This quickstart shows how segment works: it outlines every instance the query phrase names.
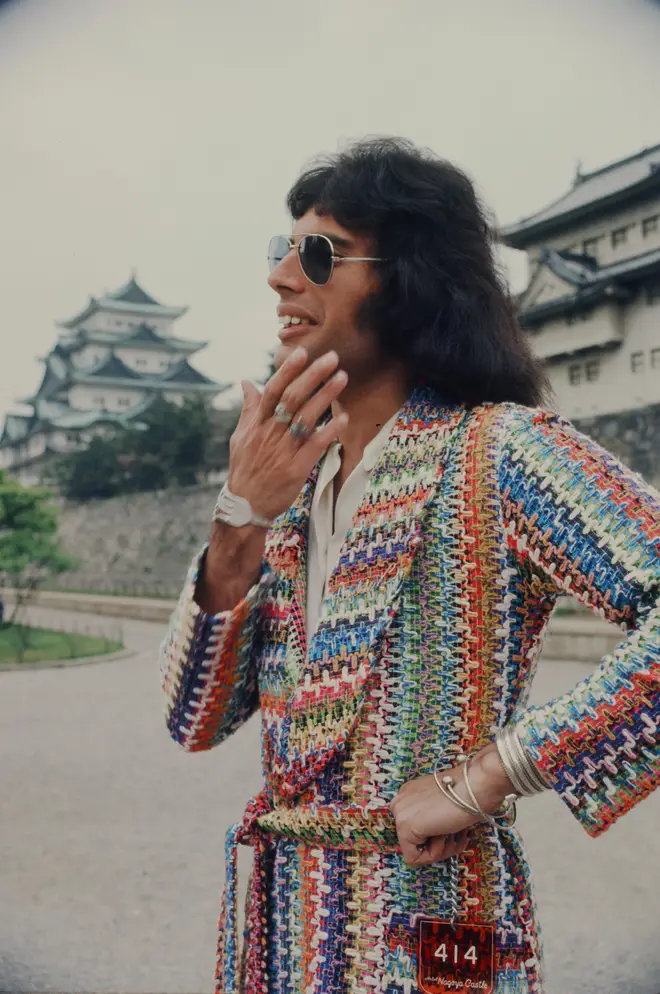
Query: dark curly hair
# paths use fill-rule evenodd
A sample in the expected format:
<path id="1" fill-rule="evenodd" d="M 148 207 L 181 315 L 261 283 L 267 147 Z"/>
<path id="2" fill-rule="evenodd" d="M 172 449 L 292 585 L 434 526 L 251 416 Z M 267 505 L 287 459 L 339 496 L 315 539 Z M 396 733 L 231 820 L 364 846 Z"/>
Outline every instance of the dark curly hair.
<path id="1" fill-rule="evenodd" d="M 384 354 L 404 363 L 415 383 L 430 385 L 449 399 L 472 406 L 485 402 L 511 401 L 531 407 L 542 402 L 548 389 L 542 365 L 534 356 L 516 318 L 515 305 L 494 260 L 492 226 L 469 178 L 457 167 L 403 139 L 381 138 L 358 141 L 339 153 L 314 164 L 301 175 L 287 195 L 287 208 L 295 221 L 311 209 L 322 215 L 330 215 L 342 226 L 376 240 L 376 254 L 388 260 L 379 264 L 380 289 L 364 301 L 360 321 L 377 332 Z"/>

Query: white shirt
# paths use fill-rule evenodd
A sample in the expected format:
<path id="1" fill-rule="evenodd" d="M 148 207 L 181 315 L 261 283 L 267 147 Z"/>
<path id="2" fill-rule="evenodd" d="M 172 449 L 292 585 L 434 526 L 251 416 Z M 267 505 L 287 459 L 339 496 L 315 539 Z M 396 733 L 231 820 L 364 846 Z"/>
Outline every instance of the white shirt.
<path id="1" fill-rule="evenodd" d="M 334 479 L 341 467 L 341 444 L 337 441 L 333 442 L 327 450 L 320 468 L 311 508 L 309 528 L 306 621 L 306 628 L 308 644 L 318 625 L 321 607 L 327 583 L 339 560 L 340 551 L 351 526 L 353 517 L 365 492 L 371 473 L 387 442 L 392 428 L 399 415 L 398 411 L 365 447 L 362 459 L 353 470 L 341 489 L 336 503 L 333 528 L 333 511 Z"/>

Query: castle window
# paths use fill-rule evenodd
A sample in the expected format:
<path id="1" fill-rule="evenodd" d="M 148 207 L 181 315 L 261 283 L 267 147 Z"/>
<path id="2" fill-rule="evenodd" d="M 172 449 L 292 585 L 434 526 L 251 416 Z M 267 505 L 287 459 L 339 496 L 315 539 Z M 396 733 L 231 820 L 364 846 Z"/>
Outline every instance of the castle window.
<path id="1" fill-rule="evenodd" d="M 631 362 L 631 369 L 633 373 L 636 373 L 642 371 L 644 367 L 644 352 L 640 351 L 632 352 L 630 358 Z"/>
<path id="2" fill-rule="evenodd" d="M 140 367 L 142 368 L 146 367 L 147 363 L 146 359 L 142 358 L 136 358 L 135 363 L 136 367 Z"/>
<path id="3" fill-rule="evenodd" d="M 125 397 L 119 397 L 118 400 L 118 406 L 122 407 L 126 407 L 130 406 L 130 399 Z"/>
<path id="4" fill-rule="evenodd" d="M 658 280 L 649 284 L 646 289 L 646 300 L 648 305 L 653 305 L 660 302 L 660 280 Z"/>
<path id="5" fill-rule="evenodd" d="M 643 237 L 648 237 L 649 235 L 657 233 L 660 229 L 660 215 L 655 215 L 642 220 L 642 233 Z"/>
<path id="6" fill-rule="evenodd" d="M 593 312 L 592 309 L 576 312 L 574 311 L 568 314 L 565 319 L 565 322 L 569 327 L 578 322 L 588 322 L 591 318 Z"/>
<path id="7" fill-rule="evenodd" d="M 652 368 L 660 369 L 660 348 L 655 348 L 651 350 L 651 359 L 650 363 Z"/>
<path id="8" fill-rule="evenodd" d="M 585 240 L 583 244 L 583 254 L 596 258 L 598 257 L 599 244 L 602 240 L 602 236 L 599 236 Z"/>
<path id="9" fill-rule="evenodd" d="M 600 360 L 596 358 L 586 361 L 586 377 L 587 381 L 593 381 L 599 378 L 600 366 Z"/>
<path id="10" fill-rule="evenodd" d="M 569 368 L 568 372 L 569 374 L 569 381 L 571 385 L 579 385 L 582 381 L 582 366 L 579 364 L 572 364 Z"/>
<path id="11" fill-rule="evenodd" d="M 627 240 L 628 229 L 626 226 L 612 231 L 611 236 L 611 243 L 613 248 L 616 248 L 620 245 L 625 244 Z"/>

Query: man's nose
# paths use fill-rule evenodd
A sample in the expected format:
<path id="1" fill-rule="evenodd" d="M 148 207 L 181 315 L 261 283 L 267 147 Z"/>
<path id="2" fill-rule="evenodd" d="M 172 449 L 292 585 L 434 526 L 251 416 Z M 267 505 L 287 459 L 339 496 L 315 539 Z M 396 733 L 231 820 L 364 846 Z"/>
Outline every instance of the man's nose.
<path id="1" fill-rule="evenodd" d="M 269 286 L 276 292 L 283 290 L 289 290 L 290 292 L 299 293 L 303 290 L 306 282 L 299 263 L 295 249 L 291 249 L 287 255 L 279 262 L 269 274 L 268 279 Z"/>

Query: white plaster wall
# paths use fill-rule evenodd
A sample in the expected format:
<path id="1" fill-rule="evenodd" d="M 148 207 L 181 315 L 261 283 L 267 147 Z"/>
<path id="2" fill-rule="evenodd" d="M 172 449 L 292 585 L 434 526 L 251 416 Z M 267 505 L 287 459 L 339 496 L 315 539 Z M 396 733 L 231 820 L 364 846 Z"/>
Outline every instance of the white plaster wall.
<path id="1" fill-rule="evenodd" d="M 78 369 L 89 369 L 94 367 L 109 357 L 110 353 L 110 349 L 100 345 L 90 344 L 85 346 L 71 356 L 73 366 Z"/>
<path id="2" fill-rule="evenodd" d="M 530 272 L 541 251 L 545 247 L 582 253 L 585 240 L 601 236 L 597 250 L 597 257 L 600 264 L 605 265 L 625 259 L 660 247 L 660 230 L 646 236 L 642 234 L 642 220 L 660 214 L 660 196 L 644 204 L 622 209 L 603 218 L 584 223 L 557 236 L 547 237 L 537 244 L 528 249 Z M 612 244 L 612 231 L 629 225 L 626 241 L 615 248 Z"/>
<path id="3" fill-rule="evenodd" d="M 660 403 L 660 357 L 656 351 L 655 365 L 652 365 L 652 351 L 660 349 L 660 302 L 650 306 L 642 293 L 623 313 L 624 335 L 620 346 L 609 352 L 594 352 L 585 357 L 576 356 L 567 358 L 549 368 L 550 378 L 555 394 L 554 407 L 561 413 L 570 418 L 612 413 L 622 410 L 633 409 Z M 595 381 L 586 381 L 586 361 L 599 358 L 599 374 Z M 574 363 L 582 366 L 581 382 L 576 385 L 570 384 L 569 369 Z M 636 373 L 631 370 L 631 354 L 635 352 L 643 353 L 643 368 Z"/>
<path id="4" fill-rule="evenodd" d="M 75 447 L 75 443 L 69 440 L 69 434 L 65 431 L 56 431 L 51 433 L 49 441 L 52 448 L 59 452 L 66 452 Z"/>
<path id="5" fill-rule="evenodd" d="M 41 467 L 37 464 L 35 467 L 29 466 L 19 470 L 15 475 L 20 483 L 25 486 L 35 486 L 40 484 L 40 475 L 39 471 Z"/>
<path id="6" fill-rule="evenodd" d="M 167 401 L 181 406 L 183 404 L 184 398 L 183 393 L 171 392 L 165 392 L 164 396 Z"/>
<path id="7" fill-rule="evenodd" d="M 27 456 L 30 458 L 38 457 L 44 453 L 46 448 L 46 440 L 44 435 L 34 435 L 27 442 Z"/>
<path id="8" fill-rule="evenodd" d="M 531 344 L 536 354 L 543 359 L 570 354 L 589 348 L 610 346 L 622 342 L 624 333 L 624 320 L 622 310 L 615 304 L 605 304 L 591 312 L 574 315 L 571 324 L 563 317 L 547 322 L 541 327 L 529 331 Z"/>
<path id="9" fill-rule="evenodd" d="M 144 391 L 140 389 L 119 388 L 101 385 L 92 387 L 84 385 L 76 385 L 69 391 L 69 400 L 71 407 L 77 410 L 99 410 L 104 409 L 111 412 L 123 413 L 130 410 L 142 402 L 144 395 Z"/>
<path id="10" fill-rule="evenodd" d="M 168 353 L 145 349 L 119 348 L 115 350 L 115 355 L 130 368 L 138 373 L 159 374 L 165 373 L 170 364 L 170 357 Z"/>
<path id="11" fill-rule="evenodd" d="M 91 331 L 98 331 L 124 333 L 142 323 L 146 323 L 161 333 L 168 332 L 173 321 L 169 318 L 157 315 L 153 316 L 146 311 L 124 312 L 119 312 L 100 309 L 83 322 L 82 326 Z"/>

